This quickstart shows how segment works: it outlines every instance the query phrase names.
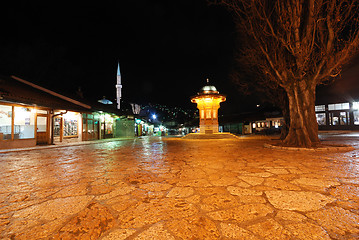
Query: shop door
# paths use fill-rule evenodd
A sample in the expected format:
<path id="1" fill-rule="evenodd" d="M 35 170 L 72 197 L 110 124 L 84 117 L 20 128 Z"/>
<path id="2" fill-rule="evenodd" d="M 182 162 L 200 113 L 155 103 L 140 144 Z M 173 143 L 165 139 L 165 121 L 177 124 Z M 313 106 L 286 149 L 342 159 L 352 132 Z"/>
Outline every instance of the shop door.
<path id="1" fill-rule="evenodd" d="M 36 136 L 37 144 L 48 144 L 48 133 L 47 129 L 48 129 L 47 125 L 48 121 L 47 116 L 37 116 L 37 134 Z"/>

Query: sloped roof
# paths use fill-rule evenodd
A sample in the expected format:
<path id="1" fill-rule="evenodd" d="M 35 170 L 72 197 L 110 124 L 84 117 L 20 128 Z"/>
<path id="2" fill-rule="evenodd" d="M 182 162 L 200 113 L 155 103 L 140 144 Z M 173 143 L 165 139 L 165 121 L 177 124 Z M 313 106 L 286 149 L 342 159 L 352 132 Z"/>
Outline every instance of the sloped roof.
<path id="1" fill-rule="evenodd" d="M 91 111 L 91 106 L 60 94 L 27 81 L 13 76 L 10 77 L 0 76 L 0 96 L 2 101 L 23 104 L 31 105 L 41 107 L 45 107 L 55 109 L 61 109 L 73 111 Z"/>

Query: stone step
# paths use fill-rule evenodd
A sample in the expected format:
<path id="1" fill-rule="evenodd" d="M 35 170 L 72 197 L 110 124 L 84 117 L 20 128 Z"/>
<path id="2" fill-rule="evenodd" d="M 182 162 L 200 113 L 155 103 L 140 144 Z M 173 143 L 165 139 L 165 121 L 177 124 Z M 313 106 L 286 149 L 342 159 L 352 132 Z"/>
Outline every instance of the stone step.
<path id="1" fill-rule="evenodd" d="M 207 134 L 195 133 L 191 133 L 181 138 L 184 139 L 234 139 L 238 138 L 238 137 L 230 133 L 221 133 Z"/>

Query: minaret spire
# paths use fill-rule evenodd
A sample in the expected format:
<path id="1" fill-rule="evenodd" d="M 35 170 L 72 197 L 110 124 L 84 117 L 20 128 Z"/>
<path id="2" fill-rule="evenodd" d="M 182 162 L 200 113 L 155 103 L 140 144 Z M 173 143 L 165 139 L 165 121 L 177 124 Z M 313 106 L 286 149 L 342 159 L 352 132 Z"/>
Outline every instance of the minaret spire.
<path id="1" fill-rule="evenodd" d="M 117 109 L 120 109 L 120 103 L 122 95 L 122 91 L 121 76 L 119 63 L 118 61 L 117 76 L 117 82 L 116 86 L 117 92 Z"/>

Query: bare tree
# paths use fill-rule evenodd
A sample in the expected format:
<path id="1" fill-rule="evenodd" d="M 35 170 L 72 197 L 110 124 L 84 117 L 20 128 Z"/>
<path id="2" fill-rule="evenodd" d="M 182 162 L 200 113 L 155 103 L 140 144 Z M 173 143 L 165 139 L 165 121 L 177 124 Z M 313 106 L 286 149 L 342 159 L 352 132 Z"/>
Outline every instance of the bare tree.
<path id="1" fill-rule="evenodd" d="M 315 113 L 315 96 L 316 86 L 334 80 L 341 72 L 342 68 L 357 52 L 359 45 L 359 23 L 358 18 L 359 0 L 231 0 L 214 0 L 215 3 L 224 5 L 232 11 L 240 33 L 248 36 L 253 41 L 246 53 L 256 64 L 261 73 L 265 75 L 266 81 L 270 82 L 283 88 L 287 95 L 289 103 L 290 119 L 289 133 L 283 142 L 287 145 L 310 147 L 319 144 L 318 129 Z"/>
<path id="2" fill-rule="evenodd" d="M 238 85 L 238 90 L 244 94 L 255 96 L 260 102 L 268 103 L 281 109 L 284 122 L 281 131 L 280 139 L 284 140 L 288 134 L 288 131 L 290 122 L 288 100 L 285 90 L 276 83 L 267 80 L 266 76 L 262 73 L 258 67 L 258 60 L 256 60 L 251 52 L 252 47 L 252 41 L 248 41 L 249 39 L 240 35 L 238 38 L 235 59 L 235 64 L 230 75 L 231 81 Z"/>

